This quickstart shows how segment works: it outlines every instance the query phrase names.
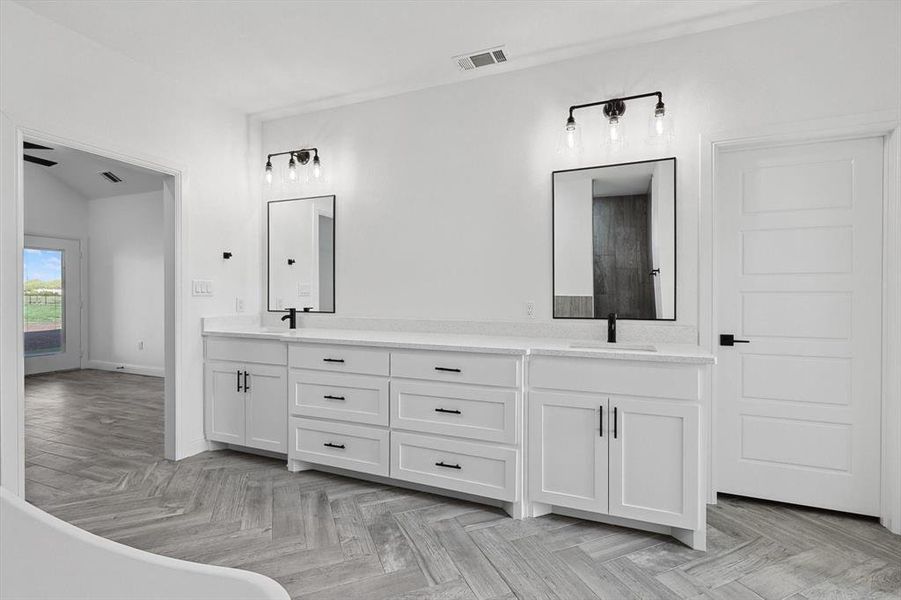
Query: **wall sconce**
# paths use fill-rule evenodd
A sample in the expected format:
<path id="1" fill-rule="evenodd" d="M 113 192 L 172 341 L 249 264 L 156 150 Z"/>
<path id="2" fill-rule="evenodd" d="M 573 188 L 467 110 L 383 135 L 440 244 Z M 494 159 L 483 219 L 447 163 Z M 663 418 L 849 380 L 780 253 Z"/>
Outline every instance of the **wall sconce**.
<path id="1" fill-rule="evenodd" d="M 288 168 L 288 179 L 293 182 L 298 179 L 297 165 L 305 166 L 309 163 L 312 156 L 312 174 L 315 179 L 320 179 L 322 175 L 322 168 L 320 159 L 317 148 L 305 148 L 301 149 L 269 154 L 268 153 L 265 168 L 265 178 L 267 185 L 271 185 L 273 176 L 272 157 L 289 155 Z"/>
<path id="2" fill-rule="evenodd" d="M 603 137 L 604 144 L 614 150 L 623 148 L 626 138 L 622 118 L 626 110 L 626 102 L 643 98 L 656 97 L 657 101 L 653 113 L 650 118 L 647 142 L 652 143 L 660 143 L 668 141 L 673 137 L 672 118 L 667 116 L 661 92 L 660 91 L 570 106 L 568 118 L 565 125 L 561 147 L 563 151 L 575 154 L 581 152 L 581 135 L 580 128 L 573 115 L 574 111 L 581 109 L 599 106 L 603 106 L 603 113 L 606 120 L 606 130 Z"/>

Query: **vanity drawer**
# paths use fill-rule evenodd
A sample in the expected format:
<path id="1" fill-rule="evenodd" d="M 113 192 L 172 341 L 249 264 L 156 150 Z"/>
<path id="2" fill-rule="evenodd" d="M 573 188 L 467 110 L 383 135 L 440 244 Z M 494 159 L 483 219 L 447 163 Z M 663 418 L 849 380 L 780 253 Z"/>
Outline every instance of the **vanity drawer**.
<path id="1" fill-rule="evenodd" d="M 391 476 L 397 479 L 439 487 L 491 498 L 512 501 L 516 499 L 516 477 L 517 455 L 515 450 L 393 431 L 391 435 Z"/>
<path id="2" fill-rule="evenodd" d="M 287 350 L 285 342 L 263 340 L 207 337 L 206 342 L 206 360 L 216 360 L 246 363 L 260 363 L 278 365 L 285 365 L 287 361 Z"/>
<path id="3" fill-rule="evenodd" d="M 389 351 L 336 345 L 307 344 L 301 345 L 295 344 L 289 346 L 288 358 L 290 367 L 340 372 L 387 376 L 389 372 Z"/>
<path id="4" fill-rule="evenodd" d="M 697 365 L 656 363 L 625 360 L 543 356 L 532 356 L 529 367 L 529 386 L 535 388 L 566 390 L 689 400 L 698 400 L 700 396 L 700 371 Z"/>
<path id="5" fill-rule="evenodd" d="M 391 384 L 391 427 L 396 428 L 511 444 L 516 442 L 516 417 L 520 396 L 519 392 L 512 390 L 440 383 L 394 380 Z"/>
<path id="6" fill-rule="evenodd" d="M 425 352 L 393 352 L 391 359 L 391 373 L 393 377 L 400 377 L 510 387 L 518 387 L 520 378 L 520 357 L 506 355 L 476 354 L 460 352 Z"/>
<path id="7" fill-rule="evenodd" d="M 289 429 L 290 437 L 289 458 L 383 476 L 387 476 L 389 471 L 389 435 L 388 430 L 372 427 L 292 417 Z"/>
<path id="8" fill-rule="evenodd" d="M 388 380 L 381 377 L 291 369 L 290 374 L 290 403 L 292 415 L 336 419 L 374 425 L 388 426 Z"/>

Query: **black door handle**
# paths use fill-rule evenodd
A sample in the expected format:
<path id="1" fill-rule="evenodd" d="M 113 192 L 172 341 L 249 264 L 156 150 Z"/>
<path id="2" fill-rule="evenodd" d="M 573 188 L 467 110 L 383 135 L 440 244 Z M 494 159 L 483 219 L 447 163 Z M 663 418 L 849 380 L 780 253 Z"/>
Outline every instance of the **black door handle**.
<path id="1" fill-rule="evenodd" d="M 450 368 L 437 366 L 433 368 L 437 371 L 448 372 L 460 373 L 462 369 L 456 368 Z"/>
<path id="2" fill-rule="evenodd" d="M 436 412 L 454 414 L 461 414 L 461 410 L 452 409 L 436 408 L 435 411 Z"/>
<path id="3" fill-rule="evenodd" d="M 435 465 L 440 467 L 456 469 L 462 469 L 462 467 L 458 464 L 447 464 L 442 461 L 440 462 L 436 462 Z"/>
<path id="4" fill-rule="evenodd" d="M 750 343 L 750 340 L 745 340 L 735 339 L 734 334 L 720 334 L 720 346 L 733 346 L 737 343 Z"/>
<path id="5" fill-rule="evenodd" d="M 599 437 L 603 437 L 603 406 L 599 406 L 599 433 L 600 431 Z"/>
<path id="6" fill-rule="evenodd" d="M 324 399 L 337 400 L 345 401 L 345 397 L 343 396 L 327 395 L 323 395 Z"/>
<path id="7" fill-rule="evenodd" d="M 345 445 L 343 444 L 337 444 L 329 442 L 322 444 L 326 447 L 341 449 L 345 449 Z"/>
<path id="8" fill-rule="evenodd" d="M 249 373 L 246 371 L 244 371 L 244 392 L 246 392 L 250 390 L 249 383 Z"/>
<path id="9" fill-rule="evenodd" d="M 344 359 L 324 358 L 323 360 L 324 362 L 339 363 L 345 363 Z"/>
<path id="10" fill-rule="evenodd" d="M 613 411 L 614 411 L 613 419 L 614 421 L 614 438 L 616 439 L 618 436 L 618 422 L 617 407 L 614 407 Z"/>
<path id="11" fill-rule="evenodd" d="M 240 392 L 242 391 L 241 376 L 241 372 L 242 371 L 238 370 L 236 371 L 237 379 L 236 391 Z"/>

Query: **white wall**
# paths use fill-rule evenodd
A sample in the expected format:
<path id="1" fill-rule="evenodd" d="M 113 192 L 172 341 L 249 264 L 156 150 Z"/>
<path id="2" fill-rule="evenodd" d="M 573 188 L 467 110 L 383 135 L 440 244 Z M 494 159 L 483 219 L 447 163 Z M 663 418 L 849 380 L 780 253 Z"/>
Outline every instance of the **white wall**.
<path id="1" fill-rule="evenodd" d="M 554 292 L 560 296 L 594 296 L 593 254 L 593 199 L 592 180 L 574 173 L 575 177 L 568 178 L 565 173 L 559 176 L 555 188 L 556 197 L 554 202 L 555 258 L 554 272 L 555 282 Z"/>
<path id="2" fill-rule="evenodd" d="M 312 143 L 318 147 L 331 184 L 306 187 L 300 195 L 337 194 L 337 316 L 526 321 L 524 302 L 534 299 L 539 320 L 551 319 L 551 170 L 670 156 L 678 156 L 678 322 L 642 325 L 650 337 L 666 335 L 691 342 L 697 341 L 698 287 L 698 221 L 699 135 L 707 133 L 889 109 L 900 105 L 899 2 L 853 2 L 714 31 L 354 105 L 266 122 L 262 129 L 262 152 L 274 152 Z M 570 104 L 661 89 L 668 109 L 676 120 L 676 139 L 671 147 L 657 151 L 637 142 L 645 134 L 653 100 L 630 103 L 624 120 L 633 145 L 618 154 L 600 148 L 600 112 L 578 112 L 586 151 L 580 160 L 568 160 L 554 153 Z"/>
<path id="3" fill-rule="evenodd" d="M 201 316 L 234 312 L 236 296 L 244 298 L 248 312 L 260 310 L 259 191 L 247 185 L 248 131 L 246 115 L 219 106 L 214 99 L 183 96 L 177 83 L 11 2 L 0 2 L 0 109 L 13 125 L 85 144 L 100 150 L 139 158 L 183 171 L 183 225 L 188 243 L 183 252 L 182 294 L 177 300 L 182 310 L 181 345 L 177 348 L 181 378 L 179 392 L 182 403 L 177 412 L 177 444 L 180 457 L 207 448 L 203 436 Z M 214 280 L 214 297 L 192 298 L 190 283 L 191 278 Z M 15 170 L 16 154 L 5 147 L 1 156 L 4 177 Z M 3 335 L 11 335 L 17 315 L 3 306 Z M 3 194 L 4 214 L 15 215 L 15 195 Z M 16 238 L 3 236 L 2 253 L 16 252 Z M 234 252 L 232 260 L 222 260 L 223 249 Z"/>
<path id="4" fill-rule="evenodd" d="M 84 250 L 87 242 L 88 232 L 88 199 L 79 192 L 47 172 L 47 167 L 25 162 L 24 168 L 25 211 L 24 218 L 26 235 L 33 235 L 76 239 L 80 241 Z"/>
<path id="5" fill-rule="evenodd" d="M 164 368 L 164 290 L 163 199 L 162 190 L 93 200 L 89 201 L 89 282 L 88 286 L 89 324 L 89 367 L 113 369 L 123 365 L 127 371 L 162 376 Z M 143 342 L 144 348 L 139 350 L 139 342 Z"/>

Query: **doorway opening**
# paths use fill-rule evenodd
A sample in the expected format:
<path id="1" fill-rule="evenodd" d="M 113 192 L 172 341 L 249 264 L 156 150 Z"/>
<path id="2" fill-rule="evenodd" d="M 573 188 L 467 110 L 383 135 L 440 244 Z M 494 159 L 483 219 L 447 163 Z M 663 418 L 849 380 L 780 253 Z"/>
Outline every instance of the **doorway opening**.
<path id="1" fill-rule="evenodd" d="M 25 494 L 27 499 L 46 503 L 91 490 L 99 493 L 128 475 L 130 456 L 165 458 L 168 446 L 166 391 L 170 386 L 169 355 L 173 350 L 167 324 L 174 306 L 166 298 L 170 286 L 172 249 L 171 202 L 175 184 L 173 175 L 72 147 L 26 136 L 23 142 L 22 184 L 24 233 L 22 261 L 22 343 L 25 380 Z"/>

